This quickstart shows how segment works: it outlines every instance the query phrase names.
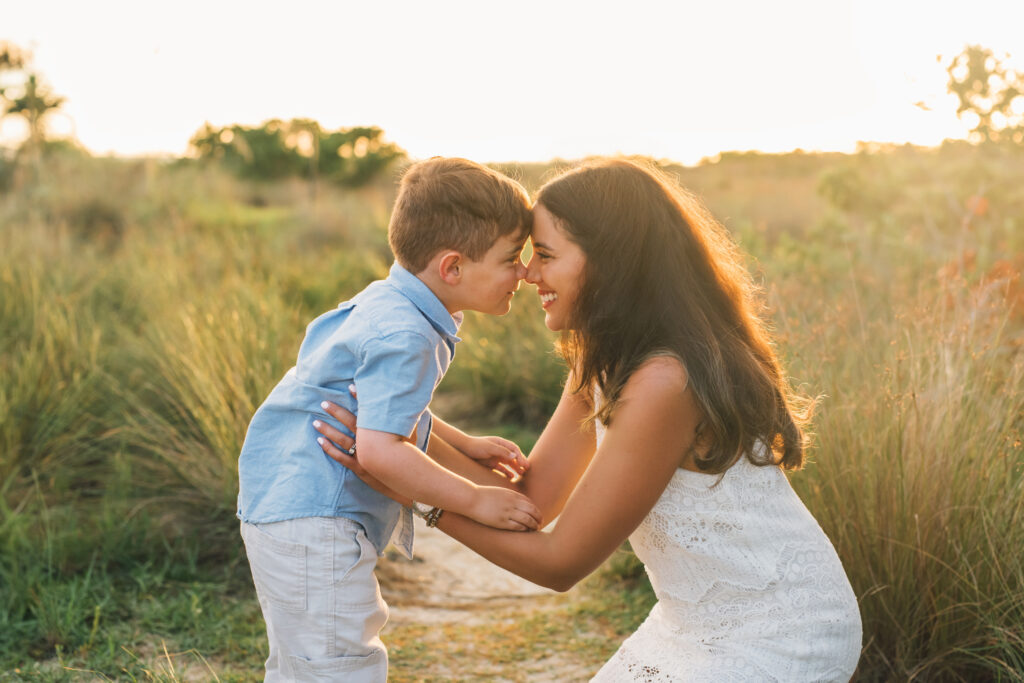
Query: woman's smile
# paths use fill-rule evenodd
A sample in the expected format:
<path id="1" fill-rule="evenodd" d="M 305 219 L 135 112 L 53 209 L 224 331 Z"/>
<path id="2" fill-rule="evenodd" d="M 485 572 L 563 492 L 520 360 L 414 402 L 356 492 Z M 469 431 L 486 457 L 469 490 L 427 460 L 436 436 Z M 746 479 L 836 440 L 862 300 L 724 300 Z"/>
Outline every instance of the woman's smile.
<path id="1" fill-rule="evenodd" d="M 580 247 L 573 242 L 551 213 L 541 203 L 534 206 L 534 222 L 531 237 L 534 253 L 527 267 L 526 281 L 537 286 L 542 307 L 546 313 L 545 324 L 550 330 L 562 330 L 570 323 L 570 316 L 578 296 L 586 259 Z"/>

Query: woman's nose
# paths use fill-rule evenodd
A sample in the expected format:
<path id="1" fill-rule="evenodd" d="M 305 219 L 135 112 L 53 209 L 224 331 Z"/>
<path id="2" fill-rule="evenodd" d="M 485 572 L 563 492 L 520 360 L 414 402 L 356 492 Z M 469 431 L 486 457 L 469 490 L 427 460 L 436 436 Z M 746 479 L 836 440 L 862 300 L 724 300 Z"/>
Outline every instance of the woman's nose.
<path id="1" fill-rule="evenodd" d="M 524 278 L 528 283 L 536 285 L 540 282 L 539 263 L 537 256 L 534 254 L 526 265 Z"/>

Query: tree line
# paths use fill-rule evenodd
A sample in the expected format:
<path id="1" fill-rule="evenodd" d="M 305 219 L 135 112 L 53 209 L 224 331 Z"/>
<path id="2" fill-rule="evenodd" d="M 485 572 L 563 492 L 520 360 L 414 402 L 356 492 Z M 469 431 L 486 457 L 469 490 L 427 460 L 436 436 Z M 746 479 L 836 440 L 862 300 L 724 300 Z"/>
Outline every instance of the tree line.
<path id="1" fill-rule="evenodd" d="M 314 186 L 320 180 L 351 187 L 367 183 L 396 160 L 405 157 L 405 150 L 385 139 L 383 130 L 374 126 L 361 126 L 328 130 L 312 119 L 294 119 L 287 121 L 273 119 L 256 126 L 237 124 L 221 127 L 205 124 L 190 139 L 190 156 L 200 163 L 217 163 L 243 178 L 265 180 L 298 177 L 310 180 Z M 19 117 L 27 124 L 27 136 L 16 149 L 16 157 L 27 157 L 36 162 L 52 148 L 63 146 L 49 136 L 48 121 L 65 103 L 31 66 L 31 53 L 10 43 L 0 41 L 0 118 Z M 0 186 L 18 158 L 6 162 L 0 148 Z"/>
<path id="2" fill-rule="evenodd" d="M 315 182 L 320 179 L 346 186 L 358 186 L 366 183 L 396 160 L 405 156 L 405 152 L 395 144 L 385 141 L 383 131 L 377 127 L 357 127 L 326 130 L 312 119 L 294 119 L 287 121 L 272 119 L 259 126 L 232 125 L 218 128 L 206 123 L 190 140 L 190 148 L 199 160 L 221 164 L 241 177 L 264 180 L 292 177 L 301 177 Z"/>

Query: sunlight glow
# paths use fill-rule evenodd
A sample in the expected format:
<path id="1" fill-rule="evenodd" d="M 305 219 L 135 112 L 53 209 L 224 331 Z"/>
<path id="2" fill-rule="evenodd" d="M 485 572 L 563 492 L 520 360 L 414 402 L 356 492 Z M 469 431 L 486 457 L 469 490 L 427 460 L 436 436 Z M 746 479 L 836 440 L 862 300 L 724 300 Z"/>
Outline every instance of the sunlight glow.
<path id="1" fill-rule="evenodd" d="M 1019 26 L 1024 25 L 1024 3 L 992 0 L 975 3 L 865 0 L 697 3 L 630 2 L 626 13 L 619 4 L 525 0 L 510 8 L 465 0 L 428 3 L 392 0 L 358 5 L 298 0 L 286 13 L 310 21 L 283 21 L 281 5 L 190 0 L 165 5 L 113 0 L 83 3 L 61 1 L 21 4 L 5 8 L 0 38 L 33 50 L 35 67 L 67 102 L 64 109 L 80 142 L 100 154 L 183 154 L 190 136 L 203 125 L 257 124 L 269 118 L 311 117 L 327 128 L 374 124 L 415 157 L 458 154 L 480 160 L 540 160 L 597 154 L 636 153 L 691 162 L 728 150 L 853 150 L 860 140 L 934 145 L 946 137 L 965 138 L 969 126 L 956 118 L 954 100 L 945 91 L 945 64 L 968 43 L 982 43 L 999 53 L 1020 46 Z M 13 142 L 20 132 L 12 122 L 2 123 L 0 141 Z"/>

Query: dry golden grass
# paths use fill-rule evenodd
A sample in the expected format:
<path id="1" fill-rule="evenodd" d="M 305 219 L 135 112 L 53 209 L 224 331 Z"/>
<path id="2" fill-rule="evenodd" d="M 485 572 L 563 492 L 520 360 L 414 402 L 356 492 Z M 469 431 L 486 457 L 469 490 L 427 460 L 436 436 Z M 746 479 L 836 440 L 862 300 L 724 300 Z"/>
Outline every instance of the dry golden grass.
<path id="1" fill-rule="evenodd" d="M 383 231 L 393 190 L 390 178 L 358 191 L 321 190 L 314 202 L 305 184 L 249 185 L 209 169 L 113 160 L 58 158 L 50 161 L 42 184 L 0 195 L 0 548 L 0 622 L 0 662 L 10 666 L 25 652 L 86 647 L 97 591 L 47 618 L 36 596 L 43 586 L 71 586 L 89 566 L 131 571 L 171 552 L 179 538 L 200 538 L 197 564 L 238 561 L 233 516 L 237 451 L 253 409 L 291 363 L 307 321 L 384 273 L 389 262 Z M 719 163 L 675 171 L 737 236 L 763 280 L 781 351 L 794 381 L 823 396 L 811 464 L 791 480 L 838 549 L 860 600 L 866 637 L 860 678 L 917 680 L 1020 679 L 1024 664 L 1024 328 L 1021 280 L 1024 257 L 1024 171 L 1020 151 L 949 145 L 941 150 L 892 149 L 854 155 L 725 156 Z M 466 341 L 442 390 L 474 397 L 480 415 L 527 422 L 535 430 L 555 400 L 562 371 L 525 291 L 508 319 L 469 318 L 462 333 Z M 545 168 L 529 165 L 518 170 L 532 188 L 543 179 Z M 113 519 L 127 529 L 115 542 L 98 540 L 113 527 Z M 54 520 L 75 520 L 76 536 L 59 534 Z M 27 540 L 50 532 L 42 550 Z"/>

